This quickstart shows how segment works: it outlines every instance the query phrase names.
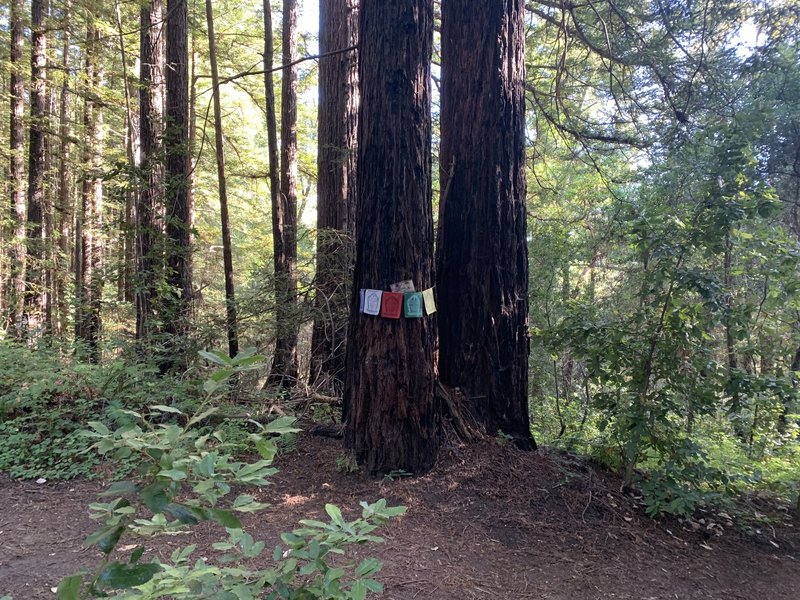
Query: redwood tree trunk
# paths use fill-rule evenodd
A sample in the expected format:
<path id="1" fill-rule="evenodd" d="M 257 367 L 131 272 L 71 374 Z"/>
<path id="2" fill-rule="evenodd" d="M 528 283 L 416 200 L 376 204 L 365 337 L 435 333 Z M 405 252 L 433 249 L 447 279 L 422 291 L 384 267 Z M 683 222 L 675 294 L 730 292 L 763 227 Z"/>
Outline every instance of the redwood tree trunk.
<path id="1" fill-rule="evenodd" d="M 290 64 L 295 60 L 297 20 L 297 0 L 284 0 L 283 7 L 282 56 L 281 139 L 280 194 L 272 215 L 274 256 L 276 311 L 276 328 L 277 336 L 269 383 L 291 388 L 297 383 L 299 372 L 297 350 L 298 326 L 296 313 L 297 295 L 296 269 L 297 255 L 296 229 L 297 225 L 297 200 L 296 181 L 297 159 L 297 67 Z"/>
<path id="2" fill-rule="evenodd" d="M 445 0 L 442 5 L 441 190 L 437 267 L 437 297 L 440 341 L 439 374 L 444 385 L 459 387 L 469 400 L 472 413 L 491 436 L 501 431 L 525 449 L 535 445 L 530 434 L 527 393 L 529 341 L 527 314 L 528 278 L 525 195 L 524 48 L 524 2 L 520 0 L 475 3 L 468 0 Z"/>
<path id="3" fill-rule="evenodd" d="M 22 336 L 22 317 L 24 309 L 26 250 L 25 246 L 27 214 L 24 173 L 24 104 L 25 88 L 22 70 L 24 39 L 22 19 L 24 8 L 24 0 L 12 0 L 10 15 L 10 91 L 11 95 L 10 120 L 10 167 L 11 221 L 13 225 L 13 238 L 10 247 L 10 280 L 8 301 L 9 309 L 9 323 L 16 337 Z"/>
<path id="4" fill-rule="evenodd" d="M 221 221 L 221 226 L 224 266 L 226 309 L 226 324 L 229 353 L 229 357 L 235 357 L 238 353 L 237 314 L 235 300 L 235 292 L 230 225 L 228 210 L 226 178 L 225 173 L 224 145 L 220 97 L 220 87 L 216 55 L 216 43 L 214 29 L 213 12 L 211 0 L 206 0 L 205 4 L 208 30 L 209 54 L 211 68 L 213 91 L 215 142 Z"/>
<path id="5" fill-rule="evenodd" d="M 419 475 L 434 466 L 439 444 L 439 407 L 434 395 L 434 353 L 436 329 L 434 317 L 391 319 L 359 313 L 359 288 L 388 290 L 391 283 L 411 279 L 418 291 L 432 286 L 433 266 L 432 252 L 430 68 L 433 27 L 433 0 L 367 0 L 361 3 L 359 22 L 360 56 L 359 74 L 360 90 L 356 241 L 356 259 L 347 351 L 345 401 L 350 406 L 345 440 L 371 474 L 385 474 L 399 469 Z"/>
<path id="6" fill-rule="evenodd" d="M 64 28 L 62 46 L 62 61 L 63 79 L 60 92 L 59 125 L 60 146 L 58 156 L 58 183 L 57 218 L 58 242 L 56 250 L 54 293 L 54 304 L 56 311 L 54 335 L 62 335 L 66 331 L 69 309 L 67 297 L 67 284 L 69 277 L 70 253 L 70 239 L 73 215 L 73 198 L 71 122 L 71 94 L 70 59 L 69 52 L 70 42 L 71 0 L 66 0 L 64 7 Z"/>
<path id="7" fill-rule="evenodd" d="M 173 292 L 166 303 L 163 316 L 165 332 L 171 339 L 172 348 L 163 366 L 167 370 L 181 367 L 185 358 L 175 337 L 185 335 L 188 329 L 192 296 L 191 239 L 191 208 L 189 198 L 189 179 L 190 161 L 188 131 L 189 119 L 188 40 L 188 8 L 186 0 L 167 0 L 165 25 L 166 35 L 166 108 L 164 142 L 166 157 L 165 165 L 166 205 L 166 233 L 167 281 Z"/>
<path id="8" fill-rule="evenodd" d="M 76 333 L 78 338 L 84 342 L 89 360 L 96 364 L 100 361 L 101 303 L 103 282 L 102 261 L 101 216 L 103 185 L 100 173 L 102 166 L 102 113 L 96 95 L 101 83 L 99 31 L 91 25 L 87 30 L 86 57 L 86 84 L 84 107 L 84 145 L 82 160 L 85 169 L 82 175 L 81 208 L 80 262 L 79 266 L 80 284 L 76 286 L 79 291 L 77 295 Z"/>
<path id="9" fill-rule="evenodd" d="M 118 300 L 132 302 L 133 298 L 133 286 L 131 281 L 135 260 L 134 251 L 133 218 L 136 188 L 132 186 L 126 190 L 124 209 L 120 211 L 119 264 L 117 286 L 118 284 Z M 120 4 L 120 0 L 115 0 L 115 8 L 120 58 L 122 68 L 125 109 L 125 129 L 126 155 L 129 167 L 133 169 L 136 165 L 136 156 L 139 144 L 138 137 L 139 130 L 136 124 L 136 117 L 133 107 L 133 94 L 129 77 L 127 51 Z"/>
<path id="10" fill-rule="evenodd" d="M 43 224 L 45 195 L 47 108 L 46 63 L 46 34 L 44 25 L 45 9 L 44 0 L 31 0 L 31 69 L 30 114 L 27 207 L 27 256 L 25 309 L 29 320 L 29 327 L 36 329 L 44 323 L 44 303 L 45 299 L 44 278 L 44 269 L 45 245 Z"/>
<path id="11" fill-rule="evenodd" d="M 135 298 L 136 310 L 136 339 L 146 342 L 152 333 L 157 284 L 162 270 L 156 250 L 156 240 L 161 229 L 156 220 L 163 200 L 163 170 L 161 137 L 163 133 L 164 83 L 164 72 L 165 52 L 162 19 L 163 5 L 161 0 L 153 0 L 143 5 L 140 15 L 140 69 L 139 110 L 140 168 L 142 175 L 135 206 L 136 228 L 135 234 L 136 272 Z M 146 350 L 146 343 L 141 347 Z"/>
<path id="12" fill-rule="evenodd" d="M 329 393 L 340 395 L 343 388 L 348 299 L 350 295 L 350 268 L 352 263 L 355 204 L 355 159 L 358 107 L 358 64 L 356 51 L 324 57 L 327 53 L 355 46 L 358 39 L 358 0 L 320 0 L 319 50 L 322 57 L 319 62 L 319 89 L 317 183 L 317 248 L 315 314 L 311 353 L 310 383 L 322 385 Z"/>

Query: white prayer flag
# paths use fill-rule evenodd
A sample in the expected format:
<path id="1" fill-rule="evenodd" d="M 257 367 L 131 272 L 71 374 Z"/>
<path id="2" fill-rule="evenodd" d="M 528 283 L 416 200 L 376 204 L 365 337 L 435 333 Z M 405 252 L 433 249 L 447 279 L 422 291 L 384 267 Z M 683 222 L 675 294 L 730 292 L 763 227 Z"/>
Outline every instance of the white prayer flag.
<path id="1" fill-rule="evenodd" d="M 381 301 L 383 292 L 381 290 L 367 289 L 364 292 L 364 313 L 370 315 L 374 315 L 376 316 L 380 314 L 381 306 Z"/>

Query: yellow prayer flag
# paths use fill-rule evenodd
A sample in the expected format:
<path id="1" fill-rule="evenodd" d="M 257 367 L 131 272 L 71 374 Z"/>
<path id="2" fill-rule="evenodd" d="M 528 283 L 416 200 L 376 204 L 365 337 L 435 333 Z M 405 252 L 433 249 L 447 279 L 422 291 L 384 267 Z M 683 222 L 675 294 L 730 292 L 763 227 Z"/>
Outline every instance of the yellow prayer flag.
<path id="1" fill-rule="evenodd" d="M 433 288 L 429 288 L 422 292 L 425 308 L 426 314 L 430 315 L 436 312 L 436 306 L 434 296 Z"/>

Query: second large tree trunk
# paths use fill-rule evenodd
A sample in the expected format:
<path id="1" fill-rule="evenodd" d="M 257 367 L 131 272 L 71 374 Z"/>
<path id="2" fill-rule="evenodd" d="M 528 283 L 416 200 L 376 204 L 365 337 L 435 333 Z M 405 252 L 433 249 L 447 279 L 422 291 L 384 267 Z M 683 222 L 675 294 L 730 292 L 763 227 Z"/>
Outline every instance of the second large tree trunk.
<path id="1" fill-rule="evenodd" d="M 161 137 L 163 131 L 164 105 L 164 77 L 163 68 L 165 60 L 164 40 L 162 22 L 163 0 L 154 0 L 143 5 L 140 15 L 140 85 L 139 89 L 140 167 L 142 174 L 136 201 L 135 215 L 136 221 L 135 241 L 136 267 L 135 295 L 136 315 L 136 338 L 142 342 L 141 349 L 148 351 L 148 341 L 153 330 L 154 303 L 157 299 L 157 285 L 163 271 L 156 243 L 160 238 L 161 226 L 156 222 L 163 203 L 163 163 Z"/>
<path id="2" fill-rule="evenodd" d="M 355 159 L 358 103 L 357 54 L 353 51 L 327 56 L 323 55 L 357 45 L 358 17 L 357 0 L 321 0 L 320 5 L 320 45 L 319 78 L 317 210 L 317 246 L 315 316 L 311 352 L 310 383 L 320 385 L 329 393 L 340 395 L 343 387 L 347 309 L 350 287 L 355 207 Z"/>
<path id="3" fill-rule="evenodd" d="M 185 363 L 185 345 L 177 339 L 187 334 L 193 291 L 192 282 L 191 227 L 191 208 L 189 198 L 189 177 L 190 161 L 188 131 L 189 118 L 188 43 L 188 8 L 186 0 L 167 0 L 165 24 L 166 36 L 166 107 L 164 141 L 166 157 L 165 166 L 167 282 L 172 290 L 172 297 L 165 302 L 163 315 L 164 331 L 169 337 L 169 353 L 162 365 L 163 370 L 181 368 Z"/>
<path id="4" fill-rule="evenodd" d="M 432 286 L 433 267 L 432 252 L 430 66 L 433 28 L 433 0 L 367 0 L 361 3 L 359 23 L 360 55 L 359 77 L 360 91 L 356 242 L 356 259 L 346 362 L 345 402 L 350 406 L 346 442 L 373 475 L 400 470 L 417 474 L 428 470 L 435 462 L 439 445 L 438 408 L 434 393 L 435 370 L 434 365 L 435 321 L 433 317 L 393 319 L 359 313 L 359 288 L 389 290 L 391 283 L 411 279 L 418 291 Z"/>
<path id="5" fill-rule="evenodd" d="M 524 4 L 522 0 L 476 3 L 469 0 L 445 0 L 442 5 L 441 195 L 437 263 L 437 293 L 440 341 L 439 372 L 443 384 L 460 388 L 469 399 L 471 411 L 490 436 L 501 432 L 512 437 L 520 447 L 533 447 L 529 424 L 527 391 L 529 342 L 527 315 L 528 275 L 525 196 L 524 44 Z"/>

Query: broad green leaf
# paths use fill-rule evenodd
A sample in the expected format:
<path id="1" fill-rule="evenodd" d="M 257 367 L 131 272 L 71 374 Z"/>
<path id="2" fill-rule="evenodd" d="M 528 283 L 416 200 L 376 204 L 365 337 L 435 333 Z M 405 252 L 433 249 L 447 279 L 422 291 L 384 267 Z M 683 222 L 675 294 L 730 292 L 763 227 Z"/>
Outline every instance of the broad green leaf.
<path id="1" fill-rule="evenodd" d="M 79 600 L 80 596 L 80 592 L 83 580 L 83 575 L 77 574 L 62 579 L 57 587 L 56 596 L 58 600 Z"/>
<path id="2" fill-rule="evenodd" d="M 198 354 L 203 358 L 214 364 L 221 366 L 230 366 L 232 363 L 231 359 L 226 355 L 220 351 L 199 351 Z"/>
<path id="3" fill-rule="evenodd" d="M 273 460 L 277 452 L 277 447 L 274 441 L 268 438 L 260 437 L 256 442 L 255 446 L 257 450 L 262 458 L 269 461 Z"/>
<path id="4" fill-rule="evenodd" d="M 156 563 L 152 563 L 132 565 L 127 565 L 119 563 L 112 563 L 103 570 L 98 577 L 98 582 L 104 586 L 114 589 L 127 589 L 147 583 L 162 568 Z"/>
<path id="5" fill-rule="evenodd" d="M 167 505 L 169 504 L 170 500 L 165 491 L 167 487 L 167 484 L 163 482 L 156 482 L 142 489 L 140 493 L 140 496 L 143 502 L 152 512 L 157 513 L 162 512 Z"/>
<path id="6" fill-rule="evenodd" d="M 195 424 L 204 420 L 213 414 L 215 414 L 220 409 L 217 407 L 213 407 L 206 410 L 201 413 L 194 416 L 189 420 L 187 426 L 191 426 Z"/>
<path id="7" fill-rule="evenodd" d="M 149 407 L 152 411 L 153 410 L 161 412 L 168 413 L 183 415 L 184 413 L 178 409 L 169 406 L 163 405 L 153 405 Z"/>
<path id="8" fill-rule="evenodd" d="M 194 525 L 202 520 L 189 508 L 178 504 L 173 503 L 164 507 L 163 513 L 175 519 L 183 524 Z"/>
<path id="9" fill-rule="evenodd" d="M 344 520 L 341 511 L 338 507 L 332 504 L 326 504 L 325 509 L 327 513 L 330 517 L 332 521 L 338 525 L 344 525 Z"/>
<path id="10" fill-rule="evenodd" d="M 118 496 L 130 493 L 134 493 L 138 490 L 138 486 L 134 482 L 128 481 L 121 481 L 119 482 L 115 482 L 110 485 L 107 490 L 104 491 L 99 495 L 103 497 L 114 496 Z"/>
<path id="11" fill-rule="evenodd" d="M 110 431 L 106 425 L 101 422 L 97 421 L 92 421 L 88 423 L 89 427 L 99 434 L 105 436 L 110 435 Z"/>
<path id="12" fill-rule="evenodd" d="M 157 475 L 161 477 L 165 477 L 170 479 L 174 481 L 179 481 L 187 478 L 187 472 L 185 469 L 177 468 L 171 469 L 166 469 L 159 471 Z"/>
<path id="13" fill-rule="evenodd" d="M 272 421 L 265 426 L 264 427 L 263 431 L 267 433 L 283 434 L 290 433 L 296 433 L 302 430 L 293 426 L 296 421 L 296 418 L 289 416 L 282 416 Z"/>
<path id="14" fill-rule="evenodd" d="M 134 549 L 129 560 L 129 563 L 134 564 L 138 563 L 142 556 L 145 550 L 145 546 L 139 546 L 135 549 Z"/>
<path id="15" fill-rule="evenodd" d="M 228 529 L 241 529 L 242 527 L 241 521 L 232 513 L 228 511 L 220 509 L 210 509 L 210 512 L 212 519 L 219 523 L 224 527 Z"/>
<path id="16" fill-rule="evenodd" d="M 122 534 L 125 530 L 125 525 L 114 525 L 100 529 L 87 537 L 84 543 L 87 546 L 97 545 L 100 550 L 105 554 L 109 554 L 114 548 L 118 542 Z"/>
<path id="17" fill-rule="evenodd" d="M 234 501 L 232 505 L 233 510 L 240 512 L 255 512 L 268 507 L 269 504 L 257 502 L 251 495 L 239 495 Z"/>
<path id="18" fill-rule="evenodd" d="M 365 583 L 360 580 L 355 582 L 354 582 L 351 588 L 351 596 L 350 596 L 352 600 L 365 600 L 367 592 L 367 588 Z"/>
<path id="19" fill-rule="evenodd" d="M 355 571 L 355 575 L 360 578 L 369 576 L 374 574 L 380 570 L 382 566 L 381 562 L 374 558 L 367 558 L 359 564 Z"/>

